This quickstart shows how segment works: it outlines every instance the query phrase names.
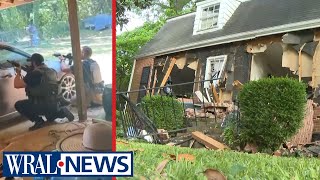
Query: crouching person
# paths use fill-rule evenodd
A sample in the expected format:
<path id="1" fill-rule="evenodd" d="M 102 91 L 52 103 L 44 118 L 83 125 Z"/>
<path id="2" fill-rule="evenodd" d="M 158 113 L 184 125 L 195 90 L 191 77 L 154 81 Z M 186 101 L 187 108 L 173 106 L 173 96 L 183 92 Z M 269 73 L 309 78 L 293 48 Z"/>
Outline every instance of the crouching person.
<path id="1" fill-rule="evenodd" d="M 24 116 L 34 123 L 34 126 L 30 127 L 29 130 L 34 130 L 42 127 L 45 122 L 41 116 L 45 116 L 47 120 L 52 121 L 58 118 L 67 118 L 71 122 L 74 118 L 73 114 L 65 107 L 60 108 L 59 97 L 58 93 L 59 91 L 59 85 L 57 81 L 57 75 L 56 71 L 47 67 L 44 63 L 44 59 L 42 55 L 36 53 L 31 56 L 30 62 L 31 61 L 32 70 L 29 71 L 23 79 L 21 73 L 21 67 L 16 67 L 16 76 L 14 81 L 14 85 L 17 89 L 21 88 L 25 88 L 26 94 L 28 97 L 28 99 L 16 102 L 15 107 L 18 112 L 23 116 Z"/>

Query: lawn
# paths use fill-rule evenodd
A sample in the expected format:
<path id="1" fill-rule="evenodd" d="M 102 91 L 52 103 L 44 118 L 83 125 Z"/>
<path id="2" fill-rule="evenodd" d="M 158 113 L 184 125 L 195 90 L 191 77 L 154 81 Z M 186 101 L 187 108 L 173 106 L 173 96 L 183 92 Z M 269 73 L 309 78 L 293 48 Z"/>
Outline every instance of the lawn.
<path id="1" fill-rule="evenodd" d="M 264 154 L 250 154 L 228 151 L 218 151 L 203 149 L 199 149 L 183 148 L 160 145 L 132 142 L 127 143 L 122 140 L 117 140 L 117 151 L 134 151 L 134 179 L 179 179 L 205 180 L 206 176 L 202 173 L 207 169 L 216 169 L 223 173 L 229 180 L 252 179 L 288 179 L 293 180 L 304 179 L 320 179 L 320 159 L 315 158 L 311 159 L 301 158 L 293 158 L 275 157 Z M 161 173 L 166 175 L 164 177 L 156 170 L 159 164 L 171 155 L 177 156 L 180 154 L 189 154 L 186 156 L 195 157 L 194 161 L 184 160 L 180 161 L 170 160 Z"/>

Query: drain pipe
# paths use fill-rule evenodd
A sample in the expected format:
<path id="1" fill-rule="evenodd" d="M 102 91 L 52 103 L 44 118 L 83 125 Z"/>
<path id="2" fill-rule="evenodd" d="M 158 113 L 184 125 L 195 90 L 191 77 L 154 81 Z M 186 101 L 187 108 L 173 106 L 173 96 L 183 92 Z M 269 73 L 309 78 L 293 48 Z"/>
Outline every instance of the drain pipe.
<path id="1" fill-rule="evenodd" d="M 299 53 L 299 80 L 301 83 L 302 79 L 302 51 L 306 44 L 305 42 L 301 47 Z"/>

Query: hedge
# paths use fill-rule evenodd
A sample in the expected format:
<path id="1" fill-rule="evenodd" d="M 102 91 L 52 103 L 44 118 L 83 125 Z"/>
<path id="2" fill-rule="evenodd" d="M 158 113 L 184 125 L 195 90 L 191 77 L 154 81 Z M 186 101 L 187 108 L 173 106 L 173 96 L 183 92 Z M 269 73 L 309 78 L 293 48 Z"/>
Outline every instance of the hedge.
<path id="1" fill-rule="evenodd" d="M 156 96 L 146 96 L 142 99 L 141 103 L 141 107 L 143 111 L 155 124 L 158 129 L 163 129 L 170 130 L 179 129 L 183 127 L 184 125 L 184 109 L 182 103 L 172 97 L 166 96 L 154 95 Z"/>
<path id="2" fill-rule="evenodd" d="M 267 78 L 256 81 L 252 81 L 244 85 L 244 86 L 239 95 L 241 118 L 240 123 L 240 141 L 245 142 L 254 143 L 258 146 L 260 150 L 264 149 L 273 150 L 277 149 L 283 142 L 295 135 L 301 126 L 303 121 L 306 103 L 306 85 L 294 79 L 284 77 L 286 78 Z"/>

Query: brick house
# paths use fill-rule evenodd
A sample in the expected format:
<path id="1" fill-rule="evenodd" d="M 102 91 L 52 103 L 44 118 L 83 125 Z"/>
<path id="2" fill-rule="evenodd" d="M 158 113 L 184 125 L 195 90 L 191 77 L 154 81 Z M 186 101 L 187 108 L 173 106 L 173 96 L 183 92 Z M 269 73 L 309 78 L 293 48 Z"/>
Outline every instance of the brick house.
<path id="1" fill-rule="evenodd" d="M 318 42 L 320 38 L 320 0 L 248 0 L 244 1 L 232 0 L 207 0 L 198 2 L 196 12 L 169 19 L 153 39 L 142 48 L 135 59 L 128 91 L 138 90 L 145 88 L 162 87 L 167 80 L 165 74 L 169 74 L 173 83 L 190 82 L 209 79 L 215 75 L 223 80 L 216 83 L 219 94 L 223 101 L 231 101 L 236 98 L 237 90 L 233 85 L 235 80 L 244 83 L 269 76 L 289 76 L 294 77 L 309 84 L 310 93 L 314 98 L 318 97 L 318 89 L 320 82 L 320 59 L 320 46 Z M 134 102 L 138 102 L 145 94 L 139 92 L 130 94 L 130 99 Z M 315 126 L 320 133 L 320 119 Z M 191 86 L 188 90 L 195 92 L 197 87 Z M 173 65 L 164 72 L 163 67 Z"/>

